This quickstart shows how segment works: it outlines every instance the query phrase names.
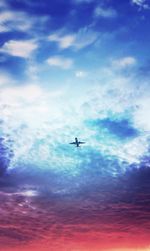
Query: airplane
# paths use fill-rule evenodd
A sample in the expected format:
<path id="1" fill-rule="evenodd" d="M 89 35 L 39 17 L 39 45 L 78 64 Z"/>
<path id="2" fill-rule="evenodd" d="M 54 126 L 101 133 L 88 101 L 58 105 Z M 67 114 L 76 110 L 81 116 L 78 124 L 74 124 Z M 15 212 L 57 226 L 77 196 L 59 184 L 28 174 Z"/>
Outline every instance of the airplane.
<path id="1" fill-rule="evenodd" d="M 85 142 L 78 141 L 78 138 L 76 137 L 74 142 L 69 143 L 72 144 L 76 145 L 76 147 L 80 147 L 80 144 L 84 144 Z"/>

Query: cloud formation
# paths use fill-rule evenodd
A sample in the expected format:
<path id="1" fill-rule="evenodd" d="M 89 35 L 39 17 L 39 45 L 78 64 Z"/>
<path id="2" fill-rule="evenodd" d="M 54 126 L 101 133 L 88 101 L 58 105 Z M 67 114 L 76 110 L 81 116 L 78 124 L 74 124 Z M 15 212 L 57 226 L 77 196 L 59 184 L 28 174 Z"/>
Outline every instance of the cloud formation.
<path id="1" fill-rule="evenodd" d="M 149 71 L 149 63 L 145 63 L 149 54 L 149 22 L 148 11 L 136 11 L 146 9 L 148 2 L 143 0 L 125 1 L 115 1 L 79 0 L 61 1 L 8 0 L 0 2 L 0 35 L 1 39 L 0 50 L 0 194 L 1 201 L 0 212 L 0 249 L 7 251 L 50 251 L 73 251 L 77 250 L 84 251 L 90 250 L 95 251 L 104 250 L 143 249 L 149 246 L 150 224 L 149 202 L 150 198 L 150 161 L 149 154 L 150 108 L 150 90 L 148 77 Z M 76 137 L 86 143 L 79 148 L 69 144 Z M 138 18 L 142 12 L 142 18 Z M 144 73 L 148 78 L 143 77 Z"/>
<path id="2" fill-rule="evenodd" d="M 57 95 L 53 95 L 50 91 L 46 91 L 37 85 L 29 85 L 20 87 L 4 88 L 0 95 L 1 99 L 1 108 L 3 112 L 3 122 L 2 126 L 4 134 L 8 133 L 14 142 L 15 155 L 11 164 L 11 168 L 21 162 L 35 165 L 36 166 L 63 171 L 67 170 L 71 175 L 75 175 L 80 172 L 80 169 L 84 162 L 84 157 L 79 162 L 79 156 L 73 154 L 73 150 L 68 143 L 72 140 L 72 135 L 76 132 L 80 138 L 87 142 L 87 147 L 83 148 L 83 152 L 86 157 L 87 165 L 98 152 L 104 156 L 109 155 L 111 159 L 118 159 L 120 163 L 125 162 L 129 164 L 139 163 L 142 156 L 148 153 L 148 135 L 144 131 L 149 129 L 148 115 L 149 111 L 146 107 L 148 107 L 148 98 L 146 103 L 147 89 L 139 94 L 139 89 L 133 85 L 134 80 L 125 78 L 118 78 L 111 76 L 111 82 L 102 86 L 98 85 L 89 90 L 89 94 L 83 95 L 82 85 L 76 92 L 76 87 L 62 91 Z M 70 68 L 70 63 L 65 65 L 65 58 L 51 58 L 50 65 L 64 69 Z M 110 168 L 111 175 L 117 175 L 118 170 L 114 167 L 113 172 Z M 75 170 L 75 162 L 78 167 Z M 135 133 L 141 131 L 144 133 Z M 7 125 L 9 119 L 9 127 Z M 98 125 L 95 121 L 99 121 Z"/>
<path id="3" fill-rule="evenodd" d="M 4 10 L 6 11 L 1 12 L 0 17 L 0 32 L 13 32 L 14 30 L 19 31 L 26 31 L 30 30 L 32 26 L 32 22 L 28 17 L 28 15 L 24 12 L 17 12 L 9 10 Z M 16 19 L 16 15 L 17 17 L 17 22 Z"/>
<path id="4" fill-rule="evenodd" d="M 58 67 L 63 69 L 67 69 L 71 68 L 73 64 L 73 60 L 72 59 L 59 56 L 54 56 L 52 57 L 51 57 L 47 59 L 47 63 L 51 66 Z"/>
<path id="5" fill-rule="evenodd" d="M 96 17 L 110 18 L 114 18 L 117 17 L 117 11 L 115 9 L 111 8 L 106 8 L 99 6 L 98 6 L 95 8 L 94 15 Z"/>
<path id="6" fill-rule="evenodd" d="M 5 53 L 11 56 L 22 57 L 20 58 L 25 58 L 25 59 L 30 57 L 34 51 L 38 48 L 38 46 L 36 42 L 32 40 L 9 40 L 8 42 L 4 43 L 4 45 L 0 48 L 0 52 Z"/>
<path id="7" fill-rule="evenodd" d="M 112 66 L 119 69 L 124 69 L 131 66 L 135 65 L 136 63 L 137 62 L 135 58 L 131 56 L 127 56 L 127 57 L 120 58 L 112 60 Z"/>
<path id="8" fill-rule="evenodd" d="M 57 34 L 53 34 L 48 37 L 48 40 L 54 42 L 58 42 L 59 46 L 60 46 L 60 48 L 64 49 L 70 47 L 74 44 L 75 39 L 75 35 L 68 35 L 62 36 L 56 33 Z"/>
<path id="9" fill-rule="evenodd" d="M 150 9 L 150 7 L 147 0 L 132 0 L 132 3 L 143 9 Z"/>
<path id="10" fill-rule="evenodd" d="M 48 38 L 48 40 L 54 42 L 58 43 L 59 47 L 62 49 L 70 48 L 71 47 L 78 50 L 82 49 L 92 44 L 96 41 L 98 37 L 98 33 L 93 31 L 87 27 L 86 27 L 79 29 L 77 33 L 69 34 L 65 35 L 61 34 L 61 31 L 60 31 L 57 33 L 51 34 Z"/>

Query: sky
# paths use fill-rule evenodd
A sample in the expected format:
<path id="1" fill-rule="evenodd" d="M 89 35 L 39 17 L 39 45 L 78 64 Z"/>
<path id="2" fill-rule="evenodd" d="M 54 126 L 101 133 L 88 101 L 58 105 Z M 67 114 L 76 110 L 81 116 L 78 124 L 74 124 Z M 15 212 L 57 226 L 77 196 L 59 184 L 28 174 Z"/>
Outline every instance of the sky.
<path id="1" fill-rule="evenodd" d="M 50 0 L 0 0 L 0 7 L 0 216 L 0 251 L 122 251 L 150 251 L 150 159 L 149 155 L 150 129 L 150 87 L 149 83 L 150 71 L 150 60 L 149 56 L 150 44 L 150 0 L 144 0 Z M 86 143 L 79 148 L 69 144 L 76 137 Z"/>

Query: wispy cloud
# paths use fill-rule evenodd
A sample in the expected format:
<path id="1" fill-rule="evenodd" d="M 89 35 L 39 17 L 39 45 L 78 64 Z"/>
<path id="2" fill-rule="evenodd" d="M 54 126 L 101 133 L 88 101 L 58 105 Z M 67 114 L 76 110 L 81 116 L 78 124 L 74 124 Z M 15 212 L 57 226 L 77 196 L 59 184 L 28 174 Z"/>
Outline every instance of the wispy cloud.
<path id="1" fill-rule="evenodd" d="M 53 66 L 58 67 L 63 69 L 67 69 L 71 68 L 73 64 L 73 60 L 72 59 L 58 56 L 55 56 L 51 57 L 47 59 L 47 63 L 51 66 Z"/>
<path id="2" fill-rule="evenodd" d="M 86 27 L 79 29 L 77 33 L 75 34 L 76 33 L 71 34 L 63 35 L 61 31 L 58 32 L 50 35 L 48 38 L 48 40 L 54 42 L 58 43 L 58 44 L 61 49 L 65 49 L 71 47 L 78 50 L 88 46 L 92 44 L 96 41 L 98 37 L 98 33 L 92 30 L 87 27 Z"/>
<path id="3" fill-rule="evenodd" d="M 127 67 L 132 66 L 136 64 L 136 59 L 134 57 L 130 56 L 126 57 L 125 57 L 112 60 L 112 66 L 118 69 L 123 69 Z"/>
<path id="4" fill-rule="evenodd" d="M 132 0 L 132 3 L 143 9 L 150 9 L 150 5 L 149 5 L 147 0 Z"/>
<path id="5" fill-rule="evenodd" d="M 38 46 L 36 42 L 32 40 L 11 40 L 7 42 L 1 47 L 0 52 L 1 52 L 11 55 L 11 56 L 15 56 L 25 58 L 29 58 L 34 50 L 37 49 Z"/>
<path id="6" fill-rule="evenodd" d="M 56 33 L 54 34 L 53 34 L 48 37 L 49 41 L 59 42 L 58 43 L 60 48 L 64 49 L 69 47 L 73 45 L 75 41 L 75 36 L 74 34 L 70 35 L 68 35 L 62 36 Z"/>
<path id="7" fill-rule="evenodd" d="M 89 29 L 88 27 L 83 27 L 85 28 L 81 28 L 78 32 L 76 36 L 75 45 L 74 43 L 75 48 L 80 49 L 81 49 L 92 44 L 96 41 L 98 37 L 98 33 L 94 31 Z"/>
<path id="8" fill-rule="evenodd" d="M 94 11 L 94 16 L 97 17 L 109 18 L 113 18 L 117 17 L 117 11 L 115 9 L 111 8 L 106 8 L 99 6 L 97 6 Z"/>
<path id="9" fill-rule="evenodd" d="M 26 13 L 22 12 L 18 12 L 9 10 L 6 10 L 0 13 L 0 32 L 6 32 L 14 30 L 24 31 L 28 31 L 32 26 L 32 22 L 31 18 L 29 19 Z M 17 20 L 16 18 L 17 16 Z"/>
<path id="10" fill-rule="evenodd" d="M 0 14 L 0 32 L 10 32 L 19 31 L 32 34 L 31 33 L 31 30 L 35 35 L 36 30 L 38 30 L 42 29 L 45 24 L 50 18 L 50 16 L 46 15 L 42 15 L 38 17 L 35 15 L 30 16 L 27 12 L 23 11 L 13 10 L 6 6 L 7 7 L 2 7 L 2 10 Z"/>

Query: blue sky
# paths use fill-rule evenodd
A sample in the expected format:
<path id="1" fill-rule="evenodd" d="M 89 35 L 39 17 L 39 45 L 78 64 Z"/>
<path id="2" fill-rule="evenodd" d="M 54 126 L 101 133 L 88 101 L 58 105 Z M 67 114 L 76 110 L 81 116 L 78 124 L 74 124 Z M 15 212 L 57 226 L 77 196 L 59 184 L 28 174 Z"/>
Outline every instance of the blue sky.
<path id="1" fill-rule="evenodd" d="M 53 151 L 53 161 L 57 163 L 64 161 L 64 166 L 70 169 L 69 163 L 73 166 L 75 161 L 71 149 L 70 156 L 64 153 L 64 143 L 69 142 L 71 138 L 77 135 L 88 141 L 87 154 L 90 149 L 101 150 L 105 155 L 110 154 L 121 161 L 138 162 L 142 155 L 148 151 L 148 132 L 150 127 L 148 105 L 149 107 L 149 86 L 147 80 L 149 76 L 149 34 L 150 6 L 148 1 L 141 0 L 123 1 L 118 2 L 114 1 L 75 0 L 65 1 L 38 1 L 20 0 L 9 1 L 1 1 L 0 10 L 0 30 L 1 42 L 0 46 L 1 104 L 2 134 L 10 136 L 15 141 L 14 149 L 15 155 L 12 166 L 14 166 L 14 162 L 23 159 L 24 162 L 35 159 L 38 164 L 42 154 L 46 166 L 49 161 L 48 152 Z M 136 144 L 135 152 L 130 156 L 130 148 Z M 39 158 L 36 159 L 37 151 L 39 151 Z M 68 165 L 65 164 L 68 157 Z M 28 143 L 25 140 L 29 137 Z M 33 155 L 29 156 L 32 151 Z"/>
<path id="2" fill-rule="evenodd" d="M 74 246 L 61 248 L 57 250 L 87 250 L 84 241 L 89 239 L 89 244 L 95 243 L 95 250 L 104 250 L 102 244 L 109 246 L 110 250 L 117 250 L 119 240 L 122 250 L 138 247 L 140 251 L 149 246 L 149 212 L 148 208 L 149 194 L 149 143 L 150 121 L 150 87 L 149 83 L 150 69 L 149 53 L 150 49 L 150 1 L 146 0 L 44 0 L 0 0 L 0 189 L 0 194 L 5 201 L 1 208 L 2 218 L 9 220 L 0 226 L 0 232 L 4 233 L 0 239 L 6 248 L 8 243 L 20 249 L 20 243 L 27 244 L 34 239 L 34 228 L 26 224 L 26 219 L 31 219 L 34 227 L 39 222 L 36 231 L 39 242 L 43 237 L 43 248 L 38 245 L 39 251 L 46 250 L 47 241 L 53 243 L 49 237 L 54 236 L 54 246 L 52 250 L 57 251 L 55 245 L 59 244 L 60 239 L 55 238 L 58 229 L 62 229 L 62 240 L 69 240 L 66 233 L 71 230 L 73 234 L 70 238 Z M 79 149 L 69 144 L 76 137 L 87 143 Z M 80 249 L 77 243 L 83 229 L 88 238 L 83 237 L 83 242 Z M 10 229 L 14 223 L 16 236 L 11 237 Z M 51 218 L 56 225 L 51 229 Z M 22 224 L 25 225 L 26 232 L 22 232 Z M 99 237 L 104 239 L 104 243 L 99 243 Z M 109 243 L 108 233 L 113 236 Z M 131 223 L 131 217 L 134 213 L 135 218 Z M 140 231 L 139 243 L 136 236 Z M 47 220 L 48 226 L 44 227 Z M 113 246 L 111 240 L 115 240 Z"/>
<path id="3" fill-rule="evenodd" d="M 82 75 L 86 75 L 86 72 L 90 74 L 101 68 L 110 64 L 118 60 L 128 60 L 122 63 L 124 68 L 130 68 L 131 66 L 140 67 L 141 63 L 147 64 L 149 47 L 149 34 L 147 30 L 149 26 L 149 4 L 145 1 L 123 1 L 116 3 L 116 1 L 80 1 L 72 0 L 70 1 L 51 1 L 50 5 L 48 1 L 41 2 L 29 1 L 7 1 L 1 2 L 0 30 L 1 42 L 0 54 L 1 58 L 0 62 L 2 70 L 6 74 L 10 74 L 13 79 L 20 82 L 29 81 L 35 74 L 38 81 L 46 85 L 48 81 L 57 83 L 61 81 L 66 81 L 71 78 L 73 82 Z M 59 71 L 59 78 L 57 73 Z"/>

